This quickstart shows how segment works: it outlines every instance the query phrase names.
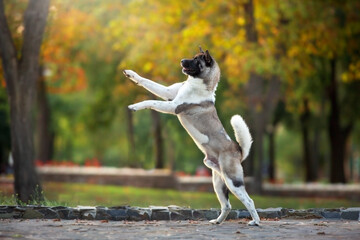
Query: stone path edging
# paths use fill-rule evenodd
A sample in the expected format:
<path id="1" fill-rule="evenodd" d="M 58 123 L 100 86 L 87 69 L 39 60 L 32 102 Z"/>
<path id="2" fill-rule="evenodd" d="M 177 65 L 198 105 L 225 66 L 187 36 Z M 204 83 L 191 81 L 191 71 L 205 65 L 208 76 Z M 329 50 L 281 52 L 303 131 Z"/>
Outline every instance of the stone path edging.
<path id="1" fill-rule="evenodd" d="M 85 206 L 71 207 L 55 206 L 57 207 L 37 206 L 0 206 L 0 219 L 63 219 L 70 220 L 74 219 L 95 220 L 110 220 L 117 221 L 126 220 L 131 221 L 154 220 L 210 220 L 215 218 L 219 215 L 220 209 L 199 210 L 174 206 L 163 207 L 153 206 L 146 208 L 125 206 L 115 207 L 89 207 Z M 290 218 L 291 219 L 323 219 L 346 220 L 355 220 L 360 221 L 360 207 L 329 209 L 313 209 L 299 210 L 280 208 L 257 209 L 260 217 L 270 219 Z M 251 214 L 246 210 L 237 210 L 233 209 L 230 213 L 227 219 L 234 219 L 249 218 Z"/>

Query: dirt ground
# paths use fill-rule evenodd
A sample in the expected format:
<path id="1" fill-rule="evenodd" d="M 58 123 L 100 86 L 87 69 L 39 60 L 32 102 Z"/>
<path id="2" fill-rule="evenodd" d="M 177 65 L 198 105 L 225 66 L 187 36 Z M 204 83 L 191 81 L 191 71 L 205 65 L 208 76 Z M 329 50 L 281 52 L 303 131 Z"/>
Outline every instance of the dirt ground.
<path id="1" fill-rule="evenodd" d="M 308 240 L 327 239 L 360 239 L 360 221 L 350 221 L 336 220 L 332 221 L 316 220 L 286 220 L 288 219 L 262 221 L 261 226 L 257 227 L 250 227 L 245 220 L 235 220 L 227 221 L 221 225 L 213 225 L 205 221 L 142 221 L 138 222 L 116 221 L 105 221 L 63 220 L 56 219 L 54 220 L 21 220 L 8 219 L 4 220 L 0 220 L 0 239 L 105 239 L 268 239 L 304 239 Z"/>

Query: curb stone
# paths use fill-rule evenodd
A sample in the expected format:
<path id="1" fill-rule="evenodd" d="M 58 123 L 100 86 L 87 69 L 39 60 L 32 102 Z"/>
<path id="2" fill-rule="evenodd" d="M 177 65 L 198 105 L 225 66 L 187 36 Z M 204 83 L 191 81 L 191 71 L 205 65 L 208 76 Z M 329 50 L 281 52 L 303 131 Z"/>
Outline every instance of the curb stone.
<path id="1" fill-rule="evenodd" d="M 351 220 L 356 220 L 360 221 L 360 207 L 355 207 L 351 208 L 348 208 L 341 211 L 341 215 L 340 213 L 342 219 Z"/>
<path id="2" fill-rule="evenodd" d="M 175 206 L 162 207 L 156 206 L 151 206 L 147 208 L 125 206 L 113 207 L 106 207 L 102 206 L 92 207 L 83 206 L 73 207 L 55 206 L 57 207 L 35 206 L 0 206 L 0 219 L 62 219 L 71 220 L 75 219 L 92 220 L 106 220 L 119 221 L 126 220 L 133 221 L 156 220 L 210 220 L 218 217 L 220 209 L 193 209 Z M 277 208 L 257 209 L 260 217 L 268 219 L 278 219 L 282 218 L 295 219 L 321 219 L 344 220 L 349 220 L 360 221 L 360 207 L 328 209 L 307 209 L 303 210 L 287 209 L 279 207 Z M 227 219 L 235 219 L 250 218 L 249 211 L 242 209 L 233 209 L 230 213 Z"/>

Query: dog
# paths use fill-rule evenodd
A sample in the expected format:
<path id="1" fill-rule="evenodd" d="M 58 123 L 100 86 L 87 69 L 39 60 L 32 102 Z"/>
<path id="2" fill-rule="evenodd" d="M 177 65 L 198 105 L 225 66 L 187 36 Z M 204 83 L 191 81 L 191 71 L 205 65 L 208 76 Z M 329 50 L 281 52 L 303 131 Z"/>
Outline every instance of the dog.
<path id="1" fill-rule="evenodd" d="M 254 203 L 245 190 L 243 169 L 241 163 L 248 156 L 252 142 L 252 138 L 246 123 L 240 115 L 234 115 L 231 119 L 231 124 L 234 130 L 236 139 L 238 144 L 230 139 L 218 117 L 215 105 L 215 93 L 220 77 L 220 69 L 216 61 L 210 54 L 208 50 L 204 51 L 200 48 L 200 52 L 191 59 L 181 59 L 182 73 L 187 76 L 187 80 L 169 86 L 165 86 L 144 78 L 140 76 L 135 72 L 131 70 L 124 70 L 123 73 L 135 83 L 143 87 L 155 95 L 166 101 L 152 100 L 148 100 L 127 106 L 130 110 L 135 111 L 146 109 L 151 109 L 159 112 L 176 115 L 183 126 L 199 148 L 205 155 L 204 164 L 212 170 L 212 175 L 213 187 L 221 206 L 221 212 L 218 218 L 210 221 L 211 223 L 220 224 L 225 220 L 231 210 L 231 206 L 229 200 L 229 191 L 235 195 L 245 206 L 253 219 L 248 224 L 252 226 L 258 226 L 260 222 Z"/>

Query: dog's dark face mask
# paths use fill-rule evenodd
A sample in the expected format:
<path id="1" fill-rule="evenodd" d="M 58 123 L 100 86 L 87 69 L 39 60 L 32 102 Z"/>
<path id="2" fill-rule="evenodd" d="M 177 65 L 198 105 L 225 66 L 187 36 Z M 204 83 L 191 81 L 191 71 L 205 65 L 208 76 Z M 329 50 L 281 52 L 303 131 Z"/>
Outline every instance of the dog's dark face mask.
<path id="1" fill-rule="evenodd" d="M 210 54 L 208 50 L 204 52 L 200 47 L 200 53 L 199 53 L 192 59 L 182 59 L 181 62 L 181 66 L 183 67 L 182 72 L 186 75 L 188 75 L 194 77 L 200 77 L 200 79 L 203 72 L 204 72 L 206 68 L 211 68 L 213 65 L 214 60 L 213 59 Z"/>

